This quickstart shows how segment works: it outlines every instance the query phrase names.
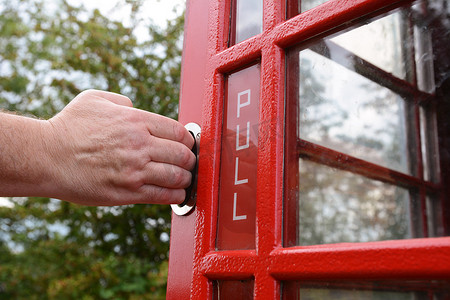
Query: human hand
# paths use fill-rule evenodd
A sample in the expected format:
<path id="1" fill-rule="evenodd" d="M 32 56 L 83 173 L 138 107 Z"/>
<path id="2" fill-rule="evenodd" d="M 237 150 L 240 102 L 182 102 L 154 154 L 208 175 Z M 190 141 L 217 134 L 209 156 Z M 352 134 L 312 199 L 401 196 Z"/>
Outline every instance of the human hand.
<path id="1" fill-rule="evenodd" d="M 191 183 L 191 173 L 196 159 L 191 150 L 194 140 L 191 134 L 177 121 L 155 114 L 133 108 L 130 100 L 122 95 L 96 90 L 88 90 L 80 94 L 56 116 L 46 122 L 45 126 L 48 167 L 52 170 L 51 179 L 55 182 L 51 197 L 86 205 L 119 205 L 137 203 L 179 204 L 183 202 L 185 195 L 185 189 Z"/>

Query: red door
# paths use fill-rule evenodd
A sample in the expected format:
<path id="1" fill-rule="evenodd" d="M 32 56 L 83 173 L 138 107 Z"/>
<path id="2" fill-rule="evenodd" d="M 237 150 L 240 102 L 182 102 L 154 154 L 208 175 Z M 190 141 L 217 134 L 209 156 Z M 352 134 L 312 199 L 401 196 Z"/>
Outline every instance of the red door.
<path id="1" fill-rule="evenodd" d="M 450 299 L 450 184 L 450 6 L 446 0 L 393 1 L 389 0 L 221 0 L 190 0 L 187 5 L 180 105 L 180 122 L 194 122 L 201 126 L 196 207 L 185 215 L 173 214 L 167 299 Z"/>

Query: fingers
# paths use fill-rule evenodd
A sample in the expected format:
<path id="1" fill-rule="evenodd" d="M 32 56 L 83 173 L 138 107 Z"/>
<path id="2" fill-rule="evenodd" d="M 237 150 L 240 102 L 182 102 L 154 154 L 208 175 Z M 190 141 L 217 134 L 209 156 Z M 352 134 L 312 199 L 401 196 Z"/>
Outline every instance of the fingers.
<path id="1" fill-rule="evenodd" d="M 182 124 L 172 119 L 159 115 L 151 113 L 148 113 L 149 115 L 147 126 L 149 131 L 152 135 L 160 138 L 167 139 L 182 143 L 191 150 L 194 144 L 194 140 L 193 136 L 189 132 Z"/>
<path id="2" fill-rule="evenodd" d="M 127 190 L 121 190 L 116 194 L 114 196 L 105 198 L 103 201 L 97 202 L 93 204 L 91 200 L 82 204 L 89 205 L 93 205 L 114 206 L 118 205 L 141 204 L 181 204 L 185 199 L 186 195 L 186 191 L 183 189 L 173 189 L 161 187 L 153 185 L 143 185 L 137 190 L 131 192 Z"/>
<path id="3" fill-rule="evenodd" d="M 149 149 L 149 154 L 152 161 L 172 164 L 178 166 L 187 170 L 192 170 L 194 167 L 196 162 L 196 158 L 194 154 L 188 147 L 181 143 L 170 140 L 154 137 L 153 136 L 151 145 L 152 145 Z"/>
<path id="4" fill-rule="evenodd" d="M 144 185 L 139 189 L 138 194 L 138 199 L 133 199 L 132 203 L 151 204 L 181 204 L 185 200 L 186 194 L 185 189 L 171 189 L 150 185 Z"/>
<path id="5" fill-rule="evenodd" d="M 192 176 L 191 172 L 177 166 L 165 163 L 151 162 L 146 167 L 144 171 L 144 183 L 158 186 L 166 188 L 177 189 L 182 189 L 186 188 L 191 184 Z"/>

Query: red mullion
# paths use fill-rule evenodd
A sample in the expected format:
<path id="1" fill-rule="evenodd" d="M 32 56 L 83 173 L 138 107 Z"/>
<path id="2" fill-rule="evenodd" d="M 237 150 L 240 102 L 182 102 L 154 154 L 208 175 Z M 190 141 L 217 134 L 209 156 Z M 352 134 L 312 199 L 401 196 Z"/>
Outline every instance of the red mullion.
<path id="1" fill-rule="evenodd" d="M 395 1 L 389 0 L 356 0 L 352 1 L 330 0 L 325 3 L 307 11 L 302 13 L 275 27 L 272 33 L 275 41 L 280 47 L 286 48 L 327 32 L 338 30 L 343 26 L 347 26 L 349 22 L 360 19 L 365 16 L 373 14 L 378 11 L 392 9 L 413 1 L 414 0 L 399 0 Z"/>
<path id="2" fill-rule="evenodd" d="M 301 139 L 299 139 L 297 146 L 298 155 L 313 161 L 319 163 L 343 170 L 349 171 L 373 179 L 407 188 L 418 188 L 423 187 L 431 190 L 435 192 L 439 190 L 439 186 L 430 182 L 427 182 L 422 179 L 418 178 L 380 166 L 351 156 Z"/>
<path id="3" fill-rule="evenodd" d="M 389 280 L 426 280 L 449 279 L 450 269 L 450 238 L 432 238 L 348 244 L 337 244 L 303 247 L 283 248 L 273 251 L 270 257 L 269 271 L 272 276 L 279 280 L 321 281 L 342 280 Z"/>
<path id="4" fill-rule="evenodd" d="M 285 0 L 263 0 L 263 31 L 268 31 L 272 30 L 275 26 L 279 24 L 285 20 L 286 11 L 286 7 Z"/>
<path id="5" fill-rule="evenodd" d="M 230 73 L 235 71 L 243 66 L 248 65 L 253 63 L 261 57 L 261 49 L 264 44 L 264 39 L 263 34 L 260 34 L 244 41 L 238 44 L 226 49 L 216 54 L 212 59 L 212 63 L 219 73 Z"/>
<path id="6" fill-rule="evenodd" d="M 199 266 L 202 274 L 212 280 L 243 280 L 252 278 L 258 265 L 258 258 L 255 250 L 235 250 L 231 251 L 223 251 L 211 252 L 202 257 Z"/>
<path id="7" fill-rule="evenodd" d="M 255 282 L 254 299 L 258 300 L 267 299 L 280 299 L 281 292 L 280 285 L 267 271 L 269 254 L 282 243 L 283 201 L 284 125 L 285 57 L 284 50 L 275 45 L 266 33 L 284 20 L 285 10 L 284 1 L 274 0 L 263 0 L 263 42 L 261 46 L 261 69 L 260 116 L 258 150 L 258 157 L 256 221 L 256 249 L 258 258 L 255 273 Z"/>
<path id="8" fill-rule="evenodd" d="M 258 150 L 257 196 L 256 207 L 257 222 L 256 249 L 258 256 L 258 264 L 255 274 L 255 299 L 280 299 L 280 286 L 267 272 L 267 259 L 270 253 L 277 247 L 281 247 L 282 239 L 282 232 L 283 182 L 284 136 L 284 61 L 284 50 L 268 42 L 262 49 L 261 71 L 260 116 Z"/>

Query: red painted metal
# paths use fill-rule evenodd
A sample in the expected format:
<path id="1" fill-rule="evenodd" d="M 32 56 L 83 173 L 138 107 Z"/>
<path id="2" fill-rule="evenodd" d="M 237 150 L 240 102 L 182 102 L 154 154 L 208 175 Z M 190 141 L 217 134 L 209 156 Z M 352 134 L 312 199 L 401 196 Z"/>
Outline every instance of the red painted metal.
<path id="1" fill-rule="evenodd" d="M 422 178 L 415 177 L 365 161 L 343 153 L 309 142 L 305 140 L 299 139 L 297 145 L 297 150 L 300 157 L 308 158 L 310 160 L 336 168 L 349 171 L 373 179 L 407 188 L 414 188 L 427 190 L 430 192 L 437 192 L 441 190 L 441 185 L 426 181 Z"/>
<path id="2" fill-rule="evenodd" d="M 285 154 L 285 50 L 298 44 L 336 30 L 364 17 L 402 5 L 412 1 L 372 0 L 331 0 L 316 8 L 293 17 L 283 23 L 286 4 L 278 0 L 264 0 L 264 12 L 263 33 L 228 48 L 230 2 L 214 0 L 189 0 L 188 5 L 183 62 L 180 119 L 183 123 L 195 121 L 201 125 L 202 131 L 198 180 L 197 207 L 190 216 L 173 216 L 167 299 L 212 299 L 215 280 L 254 280 L 254 299 L 281 299 L 281 280 L 320 280 L 359 279 L 364 276 L 368 279 L 448 279 L 450 275 L 450 238 L 424 239 L 366 243 L 283 248 L 283 187 Z M 226 79 L 229 74 L 256 63 L 260 63 L 261 75 L 256 187 L 256 234 L 255 249 L 216 251 L 216 240 L 220 179 L 220 162 Z M 285 220 L 286 226 L 295 226 L 294 215 Z M 291 139 L 286 145 L 295 145 L 297 141 Z M 286 117 L 289 121 L 289 111 Z"/>
<path id="3" fill-rule="evenodd" d="M 208 7 L 199 1 L 188 1 L 188 8 L 186 14 L 186 18 L 181 85 L 181 92 L 179 121 L 185 124 L 191 122 L 202 124 L 202 113 L 201 108 L 203 104 L 204 92 L 206 83 L 203 79 L 205 76 L 206 64 L 205 57 L 207 54 L 207 33 L 208 23 L 206 18 L 198 18 L 198 16 L 208 15 Z M 191 291 L 192 273 L 192 267 L 194 248 L 194 234 L 195 224 L 198 223 L 198 213 L 195 211 L 187 216 L 178 216 L 172 213 L 172 226 L 170 244 L 168 284 L 167 289 L 167 299 L 189 299 Z M 200 171 L 197 179 L 201 182 L 205 179 Z M 199 168 L 203 168 L 203 161 L 199 164 Z M 201 185 L 199 184 L 198 192 L 201 193 Z"/>
<path id="4" fill-rule="evenodd" d="M 269 271 L 271 275 L 280 280 L 328 280 L 332 279 L 349 280 L 355 280 L 362 279 L 366 280 L 397 279 L 401 280 L 422 279 L 450 279 L 450 238 L 444 238 L 435 238 L 377 242 L 354 244 L 341 244 L 286 248 L 273 251 L 269 265 Z"/>

